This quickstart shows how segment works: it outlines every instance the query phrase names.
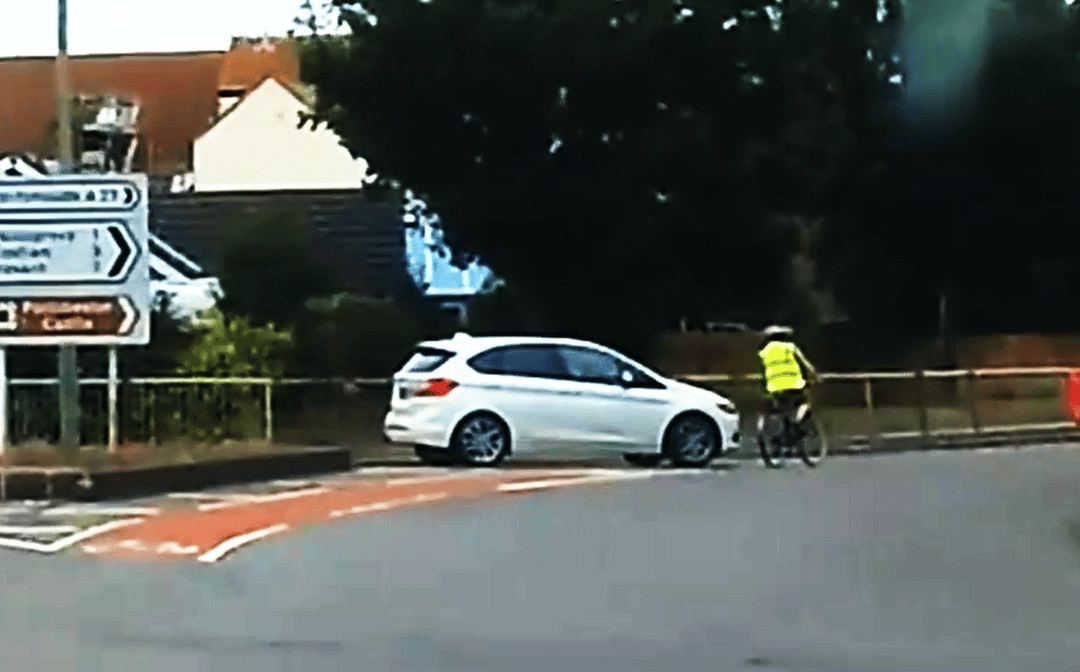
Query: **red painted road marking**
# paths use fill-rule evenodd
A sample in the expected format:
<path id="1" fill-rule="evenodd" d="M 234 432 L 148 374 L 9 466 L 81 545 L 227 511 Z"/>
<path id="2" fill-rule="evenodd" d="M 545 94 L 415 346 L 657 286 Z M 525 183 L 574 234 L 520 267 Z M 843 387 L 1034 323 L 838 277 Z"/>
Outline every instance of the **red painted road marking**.
<path id="1" fill-rule="evenodd" d="M 87 552 L 102 555 L 149 559 L 194 559 L 209 563 L 218 561 L 242 546 L 302 526 L 324 523 L 346 517 L 387 511 L 453 499 L 472 499 L 512 492 L 522 492 L 578 485 L 606 483 L 650 477 L 652 472 L 626 472 L 591 470 L 549 470 L 544 472 L 495 471 L 373 481 L 328 481 L 317 487 L 263 495 L 226 495 L 224 501 L 161 510 L 159 515 L 102 535 L 81 547 Z"/>

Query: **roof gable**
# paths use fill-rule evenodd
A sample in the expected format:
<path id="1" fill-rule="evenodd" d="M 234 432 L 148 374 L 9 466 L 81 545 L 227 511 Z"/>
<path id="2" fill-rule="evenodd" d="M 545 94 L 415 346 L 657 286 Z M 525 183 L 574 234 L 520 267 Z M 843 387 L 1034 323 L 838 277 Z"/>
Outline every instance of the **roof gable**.
<path id="1" fill-rule="evenodd" d="M 278 80 L 274 75 L 265 78 L 241 96 L 239 100 L 221 115 L 217 117 L 209 127 L 199 135 L 197 139 L 202 138 L 218 127 L 226 119 L 230 117 L 246 103 L 258 92 L 268 86 L 275 86 L 283 90 L 291 96 L 303 107 L 308 111 L 312 111 L 312 103 L 307 100 L 305 95 L 295 87 Z"/>
<path id="2" fill-rule="evenodd" d="M 187 170 L 190 165 L 191 140 L 209 126 L 217 109 L 216 85 L 224 51 L 173 54 L 143 54 L 73 57 L 70 61 L 72 92 L 76 95 L 100 96 L 113 95 L 132 100 L 140 105 L 139 124 L 140 151 L 146 152 L 145 170 L 153 174 L 166 174 Z M 57 138 L 54 85 L 54 59 L 49 58 L 0 59 L 0 79 L 4 84 L 4 95 L 0 97 L 0 152 L 25 152 L 40 156 L 55 156 Z"/>
<path id="3" fill-rule="evenodd" d="M 249 91 L 255 88 L 269 77 L 275 77 L 281 81 L 289 83 L 298 83 L 300 79 L 300 71 L 298 48 L 294 40 L 287 38 L 263 38 L 255 40 L 246 38 L 235 38 L 230 49 L 224 56 L 217 83 L 218 91 L 240 90 Z"/>

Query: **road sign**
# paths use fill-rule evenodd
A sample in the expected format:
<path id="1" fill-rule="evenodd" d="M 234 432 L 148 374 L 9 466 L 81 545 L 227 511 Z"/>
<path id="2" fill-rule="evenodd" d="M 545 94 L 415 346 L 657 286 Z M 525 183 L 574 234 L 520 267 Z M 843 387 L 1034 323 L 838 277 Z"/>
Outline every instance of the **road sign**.
<path id="1" fill-rule="evenodd" d="M 0 181 L 0 345 L 111 345 L 148 343 L 151 306 L 147 193 L 147 178 L 143 175 L 67 175 Z"/>
<path id="2" fill-rule="evenodd" d="M 141 189 L 132 175 L 118 179 L 111 176 L 77 176 L 77 181 L 66 176 L 57 176 L 42 180 L 0 181 L 0 209 L 7 211 L 34 212 L 91 212 L 130 211 L 136 209 L 144 199 L 145 188 Z M 100 182 L 86 179 L 99 177 L 109 178 Z"/>
<path id="3" fill-rule="evenodd" d="M 123 336 L 128 334 L 139 318 L 139 312 L 127 296 L 103 296 L 86 298 L 54 297 L 37 297 L 0 301 L 0 334 L 31 336 L 58 336 L 77 335 L 100 336 Z"/>
<path id="4" fill-rule="evenodd" d="M 106 220 L 95 222 L 73 222 L 63 226 L 35 221 L 18 222 L 9 220 L 0 224 L 0 283 L 32 283 L 36 284 L 122 282 L 133 266 L 138 255 L 137 244 L 123 220 Z"/>

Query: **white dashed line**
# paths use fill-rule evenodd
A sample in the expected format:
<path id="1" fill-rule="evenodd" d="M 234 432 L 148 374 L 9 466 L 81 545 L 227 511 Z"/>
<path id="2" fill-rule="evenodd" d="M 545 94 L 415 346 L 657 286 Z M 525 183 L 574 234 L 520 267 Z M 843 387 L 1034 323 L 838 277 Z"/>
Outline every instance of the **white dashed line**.
<path id="1" fill-rule="evenodd" d="M 330 491 L 328 487 L 320 486 L 315 488 L 263 495 L 234 495 L 225 501 L 197 505 L 198 511 L 208 511 L 250 504 L 267 503 L 326 493 Z"/>
<path id="2" fill-rule="evenodd" d="M 50 544 L 51 552 L 58 551 L 98 535 L 117 529 L 143 522 L 146 518 L 127 518 L 106 523 L 85 529 L 75 534 L 55 541 Z"/>
<path id="3" fill-rule="evenodd" d="M 181 492 L 177 493 L 167 493 L 166 496 L 173 499 L 211 500 L 225 498 L 228 496 L 221 493 L 210 493 L 188 492 Z"/>
<path id="4" fill-rule="evenodd" d="M 496 489 L 501 492 L 512 492 L 578 485 L 650 478 L 653 474 L 649 472 L 628 472 L 620 475 L 616 475 L 612 473 L 605 474 L 581 476 L 573 478 L 550 479 L 500 484 Z"/>
<path id="5" fill-rule="evenodd" d="M 448 497 L 448 493 L 444 492 L 419 494 L 413 497 L 371 503 L 356 506 L 346 509 L 330 511 L 329 518 L 339 518 L 343 516 L 386 511 L 410 504 L 418 504 L 442 500 Z"/>
<path id="6" fill-rule="evenodd" d="M 128 507 L 84 505 L 65 505 L 52 508 L 42 509 L 39 514 L 44 517 L 49 516 L 149 516 L 160 514 L 160 509 L 156 507 Z"/>
<path id="7" fill-rule="evenodd" d="M 74 525 L 0 525 L 0 534 L 15 535 L 52 535 L 67 534 L 77 532 L 80 528 Z"/>

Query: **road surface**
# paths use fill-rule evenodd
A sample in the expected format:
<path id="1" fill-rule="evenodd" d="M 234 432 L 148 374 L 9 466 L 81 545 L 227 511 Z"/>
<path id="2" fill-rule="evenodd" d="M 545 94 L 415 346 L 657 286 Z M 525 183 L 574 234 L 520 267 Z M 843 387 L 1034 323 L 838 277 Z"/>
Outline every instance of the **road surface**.
<path id="1" fill-rule="evenodd" d="M 928 453 L 833 459 L 817 470 L 768 471 L 753 462 L 717 472 L 588 481 L 513 491 L 473 487 L 435 501 L 343 516 L 293 528 L 237 548 L 215 562 L 122 556 L 74 545 L 57 554 L 0 549 L 5 598 L 0 609 L 0 668 L 13 670 L 284 671 L 475 672 L 780 670 L 834 672 L 1077 671 L 1080 665 L 1080 451 L 1066 447 L 1018 451 Z M 179 520 L 175 511 L 146 524 L 145 536 Z M 134 535 L 142 522 L 104 535 Z"/>

